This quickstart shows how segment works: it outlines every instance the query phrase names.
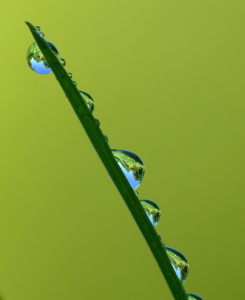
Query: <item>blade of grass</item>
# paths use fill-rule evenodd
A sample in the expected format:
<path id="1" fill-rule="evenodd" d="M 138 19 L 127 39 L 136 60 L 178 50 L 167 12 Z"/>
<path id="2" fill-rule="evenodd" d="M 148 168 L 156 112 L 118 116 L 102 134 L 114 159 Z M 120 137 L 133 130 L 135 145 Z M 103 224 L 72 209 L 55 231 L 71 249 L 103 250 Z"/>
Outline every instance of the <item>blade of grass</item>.
<path id="1" fill-rule="evenodd" d="M 36 31 L 34 26 L 30 23 L 26 22 L 32 34 L 43 54 L 71 104 L 83 127 L 112 180 L 126 204 L 145 239 L 162 272 L 175 300 L 188 300 L 184 287 L 176 275 L 174 270 L 171 264 L 165 249 L 162 244 L 154 228 L 148 218 L 134 191 L 118 165 L 105 139 L 101 130 L 98 126 L 92 114 L 75 86 L 65 70 L 48 46 L 46 42 Z"/>

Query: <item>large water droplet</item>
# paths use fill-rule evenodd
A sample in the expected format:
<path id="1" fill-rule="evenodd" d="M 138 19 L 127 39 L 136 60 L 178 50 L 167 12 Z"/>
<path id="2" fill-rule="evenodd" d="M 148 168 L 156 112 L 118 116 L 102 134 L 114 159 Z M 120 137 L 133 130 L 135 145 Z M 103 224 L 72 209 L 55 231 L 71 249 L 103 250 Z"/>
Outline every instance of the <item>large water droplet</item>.
<path id="1" fill-rule="evenodd" d="M 188 300 L 202 300 L 204 299 L 199 296 L 199 295 L 191 293 L 186 294 L 188 295 Z"/>
<path id="2" fill-rule="evenodd" d="M 166 246 L 166 251 L 167 253 L 171 263 L 175 271 L 178 278 L 183 282 L 185 281 L 188 275 L 189 271 L 189 264 L 185 256 L 179 251 L 173 248 L 167 247 Z"/>
<path id="3" fill-rule="evenodd" d="M 78 91 L 82 94 L 81 95 L 86 103 L 91 112 L 92 113 L 93 113 L 95 105 L 93 98 L 87 93 L 83 91 Z"/>
<path id="4" fill-rule="evenodd" d="M 160 219 L 161 215 L 161 211 L 158 205 L 153 201 L 146 199 L 141 199 L 140 201 L 145 211 L 153 226 L 156 226 L 158 223 Z"/>
<path id="5" fill-rule="evenodd" d="M 98 126 L 100 126 L 100 122 L 96 117 L 95 120 Z"/>
<path id="6" fill-rule="evenodd" d="M 65 67 L 66 63 L 65 59 L 61 58 L 59 58 L 59 60 L 62 66 Z"/>
<path id="7" fill-rule="evenodd" d="M 118 149 L 111 149 L 114 156 L 118 164 L 134 190 L 137 188 L 142 181 L 144 177 L 145 173 L 145 167 L 143 162 L 138 155 L 130 151 Z"/>
<path id="8" fill-rule="evenodd" d="M 47 74 L 51 72 L 52 72 L 52 70 L 49 66 L 41 51 L 36 42 L 29 47 L 29 48 L 26 55 L 28 64 L 29 65 L 31 69 L 40 74 Z M 58 50 L 51 42 L 47 41 L 46 41 L 49 47 L 58 59 L 59 58 L 59 54 Z"/>

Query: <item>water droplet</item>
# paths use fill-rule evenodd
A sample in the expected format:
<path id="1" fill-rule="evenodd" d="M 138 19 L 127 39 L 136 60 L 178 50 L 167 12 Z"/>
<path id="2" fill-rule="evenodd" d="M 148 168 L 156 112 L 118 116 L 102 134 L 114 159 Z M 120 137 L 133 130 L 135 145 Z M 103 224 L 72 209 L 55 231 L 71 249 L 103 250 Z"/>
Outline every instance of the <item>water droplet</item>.
<path id="1" fill-rule="evenodd" d="M 69 72 L 67 73 L 70 78 L 72 78 L 73 74 L 72 76 L 72 73 Z"/>
<path id="2" fill-rule="evenodd" d="M 40 33 L 41 29 L 40 26 L 35 26 L 35 29 L 37 33 Z"/>
<path id="3" fill-rule="evenodd" d="M 160 219 L 161 215 L 161 211 L 158 205 L 154 202 L 150 200 L 146 199 L 145 199 L 140 200 L 140 201 L 153 226 L 156 226 L 158 223 Z"/>
<path id="4" fill-rule="evenodd" d="M 104 137 L 107 143 L 109 143 L 109 139 L 108 136 L 104 135 Z"/>
<path id="5" fill-rule="evenodd" d="M 72 81 L 75 86 L 77 86 L 77 82 L 76 81 Z"/>
<path id="6" fill-rule="evenodd" d="M 66 63 L 65 59 L 61 58 L 59 58 L 59 60 L 62 66 L 65 67 Z"/>
<path id="7" fill-rule="evenodd" d="M 142 181 L 144 177 L 145 173 L 145 167 L 143 162 L 138 155 L 130 151 L 118 149 L 111 149 L 114 156 L 118 164 L 134 190 L 137 188 Z"/>
<path id="8" fill-rule="evenodd" d="M 45 33 L 41 32 L 38 34 L 43 38 L 44 38 L 44 34 Z"/>
<path id="9" fill-rule="evenodd" d="M 100 122 L 96 117 L 95 120 L 98 126 L 100 126 Z"/>
<path id="10" fill-rule="evenodd" d="M 85 101 L 87 105 L 91 112 L 92 113 L 93 113 L 95 105 L 93 98 L 87 93 L 83 91 L 78 91 L 82 94 L 81 95 Z"/>
<path id="11" fill-rule="evenodd" d="M 139 192 L 137 191 L 135 191 L 136 196 L 140 195 L 139 194 Z"/>
<path id="12" fill-rule="evenodd" d="M 187 293 L 188 297 L 188 300 L 194 300 L 192 299 L 197 300 L 202 300 L 204 299 L 199 296 L 199 295 L 191 293 Z"/>
<path id="13" fill-rule="evenodd" d="M 182 253 L 175 249 L 174 248 L 166 247 L 166 251 L 167 253 L 171 263 L 175 271 L 178 278 L 183 282 L 185 281 L 188 275 L 189 271 L 189 264 L 186 258 Z"/>
<path id="14" fill-rule="evenodd" d="M 51 72 L 52 72 L 52 70 L 49 66 L 40 49 L 37 44 L 38 43 L 33 43 L 29 48 L 26 56 L 28 64 L 32 70 L 33 70 L 37 73 L 42 74 L 47 74 Z M 49 47 L 58 59 L 59 58 L 59 54 L 58 50 L 51 42 L 47 41 L 46 41 Z"/>

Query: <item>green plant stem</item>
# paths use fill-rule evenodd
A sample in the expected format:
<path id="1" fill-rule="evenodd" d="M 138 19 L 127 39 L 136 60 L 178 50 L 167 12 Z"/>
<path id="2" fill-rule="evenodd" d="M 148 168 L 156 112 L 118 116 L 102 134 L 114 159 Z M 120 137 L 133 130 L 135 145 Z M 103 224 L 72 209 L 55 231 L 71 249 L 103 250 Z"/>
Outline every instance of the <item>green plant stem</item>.
<path id="1" fill-rule="evenodd" d="M 31 23 L 26 22 L 32 34 L 44 56 L 57 79 L 70 102 L 74 110 L 96 151 L 115 185 L 126 204 L 152 252 L 167 283 L 173 295 L 174 299 L 179 300 L 188 300 L 184 287 L 176 275 L 174 270 L 171 264 L 165 249 L 162 244 L 155 230 L 147 216 L 140 202 L 131 186 L 118 165 L 105 139 L 101 130 L 98 126 L 92 114 L 75 86 L 65 70 L 58 60 L 49 48 L 45 40 L 39 36 L 34 27 Z"/>

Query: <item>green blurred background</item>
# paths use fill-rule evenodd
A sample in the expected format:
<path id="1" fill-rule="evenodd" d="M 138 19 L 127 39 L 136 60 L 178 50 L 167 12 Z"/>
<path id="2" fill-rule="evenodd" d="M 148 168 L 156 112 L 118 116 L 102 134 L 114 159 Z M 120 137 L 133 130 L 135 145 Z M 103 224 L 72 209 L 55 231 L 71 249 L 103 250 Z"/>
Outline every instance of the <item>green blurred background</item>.
<path id="1" fill-rule="evenodd" d="M 146 198 L 157 202 L 162 211 L 162 217 L 156 228 L 166 245 L 180 250 L 189 260 L 190 272 L 185 285 L 186 291 L 196 293 L 206 299 L 241 299 L 244 294 L 244 160 L 245 69 L 244 46 L 245 1 L 135 1 L 129 0 L 119 1 L 97 0 L 83 1 L 35 2 L 27 0 L 4 3 L 1 7 L 1 96 L 0 123 L 1 129 L 0 166 L 1 170 L 0 209 L 0 292 L 5 300 L 128 299 L 173 299 L 155 261 L 127 208 L 105 170 L 53 74 L 39 76 L 28 67 L 25 56 L 28 48 L 34 41 L 24 20 L 40 26 L 47 40 L 53 42 L 67 63 L 66 70 L 72 72 L 79 88 L 91 94 L 95 101 L 94 116 L 101 121 L 101 129 L 109 138 L 110 147 L 133 151 L 141 157 L 146 167 L 146 175 L 138 190 L 140 199 Z"/>

